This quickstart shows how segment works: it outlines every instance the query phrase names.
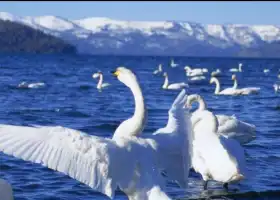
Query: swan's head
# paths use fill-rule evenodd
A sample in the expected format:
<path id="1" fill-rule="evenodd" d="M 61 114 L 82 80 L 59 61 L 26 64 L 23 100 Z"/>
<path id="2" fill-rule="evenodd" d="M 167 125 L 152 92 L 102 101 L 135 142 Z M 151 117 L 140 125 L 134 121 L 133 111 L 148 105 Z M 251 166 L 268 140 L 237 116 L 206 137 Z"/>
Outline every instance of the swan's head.
<path id="1" fill-rule="evenodd" d="M 131 84 L 136 83 L 137 83 L 137 79 L 134 73 L 129 69 L 125 67 L 119 67 L 114 71 L 112 71 L 112 74 L 117 77 L 119 81 L 123 83 L 127 86 L 131 86 Z"/>
<path id="2" fill-rule="evenodd" d="M 191 94 L 193 95 L 189 95 L 187 98 L 187 100 L 185 104 L 185 107 L 191 109 L 192 107 L 192 103 L 195 101 L 200 101 L 202 99 L 200 95 L 196 94 Z"/>
<path id="3" fill-rule="evenodd" d="M 234 73 L 232 76 L 232 80 L 236 80 L 236 75 Z"/>
<path id="4" fill-rule="evenodd" d="M 166 72 L 164 72 L 163 75 L 165 77 L 167 77 L 168 76 Z"/>
<path id="5" fill-rule="evenodd" d="M 95 73 L 91 76 L 94 78 L 98 78 L 99 77 L 101 73 L 99 72 Z"/>
<path id="6" fill-rule="evenodd" d="M 190 71 L 191 70 L 190 66 L 186 66 L 183 68 L 187 71 Z"/>

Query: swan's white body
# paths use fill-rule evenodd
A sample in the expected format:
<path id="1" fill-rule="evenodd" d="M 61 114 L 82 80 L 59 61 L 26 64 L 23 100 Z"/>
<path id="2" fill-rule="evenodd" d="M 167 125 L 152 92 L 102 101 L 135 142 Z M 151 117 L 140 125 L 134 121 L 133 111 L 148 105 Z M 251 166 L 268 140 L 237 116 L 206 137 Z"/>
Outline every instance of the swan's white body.
<path id="1" fill-rule="evenodd" d="M 174 62 L 174 60 L 172 58 L 170 65 L 173 69 L 174 68 L 178 66 L 178 64 Z"/>
<path id="2" fill-rule="evenodd" d="M 248 143 L 256 138 L 256 129 L 255 125 L 247 123 L 237 119 L 235 116 L 219 115 L 214 115 L 217 117 L 218 123 L 218 128 L 216 133 L 223 136 L 227 138 L 232 138 L 237 140 L 240 144 L 244 144 Z M 187 107 L 191 107 L 192 103 L 197 102 L 199 103 L 198 109 L 193 113 L 202 111 L 207 110 L 207 106 L 204 100 L 201 96 L 197 94 L 192 94 L 194 95 L 189 95 L 187 101 L 186 105 Z M 194 123 L 192 119 L 192 116 L 191 119 L 192 123 Z"/>
<path id="3" fill-rule="evenodd" d="M 208 72 L 208 69 L 204 68 L 199 68 L 191 69 L 191 68 L 190 66 L 186 66 L 184 69 L 186 70 L 186 76 L 202 76 L 203 74 Z"/>
<path id="4" fill-rule="evenodd" d="M 26 82 L 21 82 L 18 86 L 18 88 L 40 88 L 45 86 L 45 83 L 40 82 L 38 83 L 29 83 L 29 84 Z"/>
<path id="5" fill-rule="evenodd" d="M 204 80 L 207 78 L 204 76 L 194 76 L 196 77 L 192 77 L 188 80 L 193 81 L 199 81 Z"/>
<path id="6" fill-rule="evenodd" d="M 220 90 L 220 84 L 219 80 L 215 77 L 211 77 L 210 82 L 210 84 L 214 83 L 216 84 L 216 88 L 215 89 L 214 94 L 219 95 L 237 95 L 241 94 L 241 91 L 238 90 L 233 87 L 231 88 L 227 88 L 221 91 L 220 92 L 221 88 Z"/>
<path id="7" fill-rule="evenodd" d="M 103 78 L 104 80 L 103 75 L 101 72 L 96 72 L 98 73 L 95 73 L 91 76 L 94 78 L 98 78 L 99 76 L 99 80 L 97 84 L 97 89 L 101 90 L 103 88 L 110 86 L 110 84 L 108 83 L 103 83 Z"/>
<path id="8" fill-rule="evenodd" d="M 228 71 L 233 72 L 242 72 L 242 63 L 239 63 L 239 68 L 232 68 Z"/>
<path id="9" fill-rule="evenodd" d="M 268 69 L 264 69 L 263 72 L 265 73 L 269 73 L 271 71 Z"/>
<path id="10" fill-rule="evenodd" d="M 221 70 L 219 69 L 214 70 L 216 71 L 211 72 L 211 76 L 220 76 L 221 74 Z"/>
<path id="11" fill-rule="evenodd" d="M 13 196 L 13 192 L 12 187 L 8 182 L 3 179 L 0 179 L 0 199 L 3 200 L 14 200 Z"/>
<path id="12" fill-rule="evenodd" d="M 165 77 L 164 83 L 162 87 L 164 89 L 175 90 L 182 89 L 188 87 L 188 84 L 184 83 L 185 82 L 177 83 L 169 84 L 168 77 L 167 73 L 166 72 L 162 75 Z"/>
<path id="13" fill-rule="evenodd" d="M 159 64 L 158 69 L 153 72 L 153 74 L 158 74 L 162 72 L 162 64 Z"/>
<path id="14" fill-rule="evenodd" d="M 244 150 L 236 140 L 230 138 L 226 138 L 223 136 L 219 136 L 216 132 L 218 123 L 216 117 L 210 112 L 205 110 L 193 113 L 192 118 L 193 123 L 196 127 L 193 127 L 192 160 L 192 165 L 195 171 L 201 174 L 203 179 L 205 182 L 204 189 L 206 189 L 207 181 L 214 180 L 226 184 L 239 181 L 245 178 L 246 172 L 246 163 L 245 159 Z"/>
<path id="15" fill-rule="evenodd" d="M 280 89 L 280 85 L 275 84 L 273 85 L 275 93 L 279 93 L 278 92 Z"/>
<path id="16" fill-rule="evenodd" d="M 95 190 L 104 194 L 111 198 L 114 197 L 115 191 L 118 187 L 128 196 L 129 200 L 155 200 L 159 199 L 168 200 L 172 199 L 164 192 L 165 183 L 160 174 L 161 170 L 166 170 L 168 180 L 176 181 L 182 186 L 186 186 L 187 182 L 190 159 L 189 155 L 188 138 L 189 133 L 187 127 L 187 121 L 188 115 L 183 107 L 186 100 L 185 91 L 182 91 L 175 100 L 169 112 L 169 119 L 168 124 L 170 128 L 168 133 L 159 131 L 147 139 L 135 137 L 141 134 L 144 127 L 145 117 L 145 111 L 144 100 L 141 105 L 137 105 L 133 117 L 125 121 L 117 128 L 112 139 L 94 136 L 75 130 L 58 126 L 59 127 L 52 127 L 42 126 L 30 127 L 7 125 L 0 125 L 0 151 L 31 162 L 39 163 L 52 169 L 62 172 L 79 181 L 88 185 Z M 119 67 L 115 73 L 119 80 L 131 89 L 137 104 L 143 99 L 141 91 L 136 78 L 131 71 L 123 67 Z M 172 166 L 175 161 L 180 164 L 177 166 Z M 174 167 L 178 170 L 173 172 Z"/>
<path id="17" fill-rule="evenodd" d="M 239 88 L 236 87 L 238 87 L 238 83 L 237 78 L 235 74 L 232 75 L 232 80 L 234 81 L 234 85 L 233 87 L 236 91 L 238 94 L 239 95 L 245 95 L 254 94 L 258 94 L 260 90 L 260 88 L 256 87 Z"/>

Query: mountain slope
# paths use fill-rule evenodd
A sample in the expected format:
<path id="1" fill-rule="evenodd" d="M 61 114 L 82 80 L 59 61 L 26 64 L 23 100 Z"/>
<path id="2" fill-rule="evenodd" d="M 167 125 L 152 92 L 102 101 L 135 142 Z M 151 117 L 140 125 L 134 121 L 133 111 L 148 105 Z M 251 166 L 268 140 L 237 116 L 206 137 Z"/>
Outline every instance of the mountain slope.
<path id="1" fill-rule="evenodd" d="M 70 54 L 76 53 L 76 48 L 72 45 L 68 44 L 62 40 L 58 38 L 54 37 L 50 35 L 47 35 L 41 31 L 33 29 L 28 26 L 15 22 L 0 20 L 0 53 L 15 53 L 19 52 L 38 53 L 72 53 Z"/>
<path id="2" fill-rule="evenodd" d="M 104 54 L 161 55 L 213 56 L 228 56 L 239 55 L 241 51 L 252 49 L 258 50 L 265 44 L 267 49 L 272 42 L 277 44 L 280 40 L 280 27 L 271 25 L 240 25 L 236 24 L 218 25 L 211 24 L 207 25 L 191 22 L 159 21 L 126 21 L 103 18 L 92 17 L 73 21 L 55 16 L 23 17 L 16 16 L 5 12 L 0 12 L 0 19 L 15 21 L 22 23 L 50 34 L 59 37 L 76 46 L 80 53 Z"/>

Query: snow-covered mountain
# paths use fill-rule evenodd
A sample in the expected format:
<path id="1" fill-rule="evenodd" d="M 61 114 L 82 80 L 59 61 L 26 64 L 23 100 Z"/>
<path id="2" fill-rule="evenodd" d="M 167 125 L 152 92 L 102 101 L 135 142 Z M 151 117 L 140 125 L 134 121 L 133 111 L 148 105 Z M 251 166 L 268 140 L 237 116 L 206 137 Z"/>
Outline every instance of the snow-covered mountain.
<path id="1" fill-rule="evenodd" d="M 34 17 L 26 16 L 22 17 L 13 15 L 5 12 L 0 12 L 0 19 L 18 22 L 52 35 L 59 37 L 70 43 L 75 45 L 80 53 L 115 54 L 133 54 L 182 55 L 232 55 L 241 49 L 252 48 L 257 48 L 262 45 L 280 41 L 280 27 L 272 25 L 241 25 L 237 24 L 217 25 L 212 24 L 208 25 L 190 22 L 162 21 L 124 21 L 105 18 L 92 17 L 73 21 L 55 16 L 42 16 Z"/>

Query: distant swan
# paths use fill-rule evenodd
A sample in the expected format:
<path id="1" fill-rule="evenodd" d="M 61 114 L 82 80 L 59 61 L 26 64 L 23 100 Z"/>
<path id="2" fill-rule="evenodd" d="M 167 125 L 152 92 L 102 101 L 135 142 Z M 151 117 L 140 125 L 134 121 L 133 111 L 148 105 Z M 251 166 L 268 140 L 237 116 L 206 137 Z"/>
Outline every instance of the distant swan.
<path id="1" fill-rule="evenodd" d="M 235 139 L 241 143 L 239 144 L 244 144 L 248 143 L 256 138 L 256 129 L 255 125 L 247 123 L 237 119 L 235 116 L 219 115 L 214 115 L 217 117 L 218 123 L 218 127 L 217 134 L 222 135 L 227 138 L 231 138 Z M 199 103 L 198 109 L 193 113 L 197 112 L 207 110 L 207 106 L 204 100 L 200 95 L 196 94 L 191 94 L 193 95 L 189 95 L 187 100 L 186 105 L 189 109 L 191 107 L 192 103 L 197 102 Z"/>
<path id="2" fill-rule="evenodd" d="M 174 62 L 174 60 L 172 58 L 170 65 L 173 69 L 174 68 L 178 66 L 178 64 Z"/>
<path id="3" fill-rule="evenodd" d="M 192 114 L 193 133 L 192 152 L 192 164 L 193 168 L 196 172 L 200 173 L 203 179 L 204 183 L 203 185 L 204 189 L 207 189 L 207 184 L 209 180 L 217 181 L 223 183 L 223 187 L 227 189 L 229 183 L 237 182 L 245 178 L 247 174 L 246 163 L 245 155 L 244 150 L 240 144 L 236 140 L 222 136 L 217 134 L 218 125 L 218 121 L 215 115 L 209 111 L 205 110 L 203 111 L 198 111 Z"/>
<path id="4" fill-rule="evenodd" d="M 215 77 L 211 77 L 210 82 L 210 84 L 214 83 L 216 84 L 216 88 L 215 89 L 214 94 L 219 95 L 237 95 L 241 93 L 241 91 L 239 91 L 236 89 L 232 87 L 233 88 L 227 88 L 221 91 L 220 84 L 219 80 Z"/>
<path id="5" fill-rule="evenodd" d="M 232 68 L 228 71 L 233 72 L 242 72 L 242 63 L 239 63 L 239 68 L 238 69 L 236 68 Z"/>
<path id="6" fill-rule="evenodd" d="M 280 85 L 275 84 L 273 85 L 275 93 L 279 93 L 278 92 L 280 89 Z"/>
<path id="7" fill-rule="evenodd" d="M 162 87 L 164 89 L 171 89 L 173 90 L 180 89 L 188 87 L 188 84 L 184 83 L 185 82 L 178 83 L 174 83 L 169 85 L 168 76 L 167 72 L 164 72 L 163 76 L 165 77 L 164 83 Z"/>
<path id="8" fill-rule="evenodd" d="M 99 71 L 99 72 L 93 74 L 92 76 L 94 79 L 99 77 L 99 80 L 97 85 L 97 89 L 101 90 L 103 88 L 110 86 L 110 84 L 108 83 L 103 83 L 103 76 L 102 72 Z"/>
<path id="9" fill-rule="evenodd" d="M 153 72 L 153 74 L 158 74 L 162 72 L 162 64 L 159 64 L 158 69 Z"/>
<path id="10" fill-rule="evenodd" d="M 214 70 L 216 71 L 211 72 L 211 76 L 220 76 L 221 74 L 221 70 L 219 69 Z"/>
<path id="11" fill-rule="evenodd" d="M 14 200 L 13 196 L 13 192 L 12 187 L 8 182 L 3 179 L 0 179 L 0 197 L 1 197 L 0 199 L 3 200 Z"/>
<path id="12" fill-rule="evenodd" d="M 264 69 L 263 72 L 265 73 L 269 73 L 271 71 L 268 69 Z"/>
<path id="13" fill-rule="evenodd" d="M 203 75 L 203 74 L 208 72 L 208 69 L 204 68 L 203 69 L 201 68 L 197 68 L 193 69 L 192 70 L 190 66 L 186 66 L 184 69 L 186 70 L 186 75 L 189 76 L 199 76 Z"/>
<path id="14" fill-rule="evenodd" d="M 193 82 L 198 81 L 204 80 L 207 78 L 204 76 L 193 76 L 195 77 L 191 77 L 189 80 Z"/>
<path id="15" fill-rule="evenodd" d="M 256 87 L 239 88 L 237 88 L 238 82 L 237 83 L 237 78 L 235 74 L 232 75 L 232 80 L 234 80 L 234 84 L 233 88 L 237 90 L 240 96 L 241 95 L 256 94 L 258 94 L 260 90 L 260 88 Z"/>
<path id="16" fill-rule="evenodd" d="M 41 82 L 37 83 L 28 83 L 24 81 L 25 82 L 21 82 L 18 86 L 18 88 L 40 88 L 45 86 L 45 83 Z"/>

